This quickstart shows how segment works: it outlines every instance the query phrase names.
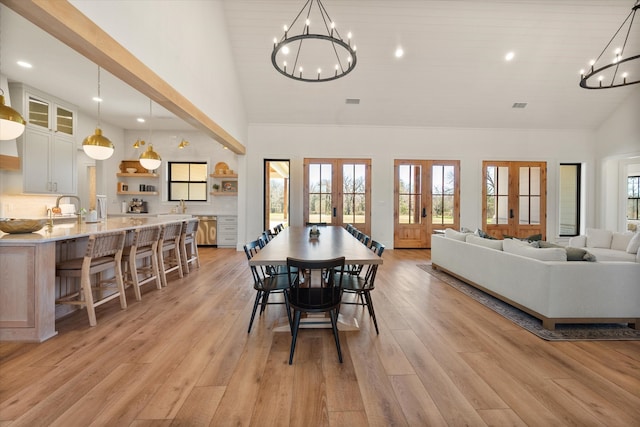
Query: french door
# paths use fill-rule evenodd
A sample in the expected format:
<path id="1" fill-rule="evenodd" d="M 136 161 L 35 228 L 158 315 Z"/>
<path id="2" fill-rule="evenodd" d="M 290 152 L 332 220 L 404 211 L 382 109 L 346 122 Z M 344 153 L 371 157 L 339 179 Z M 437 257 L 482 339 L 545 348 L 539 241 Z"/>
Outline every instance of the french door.
<path id="1" fill-rule="evenodd" d="M 364 233 L 371 235 L 371 202 L 370 198 L 371 186 L 371 159 L 310 159 L 304 159 L 304 223 L 325 223 L 329 225 L 343 226 L 348 223 Z"/>
<path id="2" fill-rule="evenodd" d="M 501 238 L 509 236 L 522 238 L 541 233 L 543 239 L 546 239 L 546 162 L 487 161 L 483 161 L 484 176 L 483 195 L 483 230 L 494 237 Z"/>
<path id="3" fill-rule="evenodd" d="M 394 160 L 394 248 L 431 248 L 431 235 L 436 230 L 442 230 L 446 228 L 460 229 L 460 211 L 459 161 L 423 160 Z"/>

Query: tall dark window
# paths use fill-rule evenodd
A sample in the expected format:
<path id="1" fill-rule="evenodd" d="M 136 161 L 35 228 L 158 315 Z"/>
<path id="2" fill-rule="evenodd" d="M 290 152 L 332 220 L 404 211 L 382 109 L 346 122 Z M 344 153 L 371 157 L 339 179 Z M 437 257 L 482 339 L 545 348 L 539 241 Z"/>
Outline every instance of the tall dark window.
<path id="1" fill-rule="evenodd" d="M 627 220 L 640 220 L 640 176 L 628 176 L 627 209 Z"/>
<path id="2" fill-rule="evenodd" d="M 580 232 L 580 214 L 581 192 L 581 164 L 560 164 L 559 191 L 559 219 L 560 225 L 559 236 L 577 236 Z"/>
<path id="3" fill-rule="evenodd" d="M 188 201 L 207 201 L 207 162 L 168 162 L 168 201 L 177 201 L 181 200 Z"/>

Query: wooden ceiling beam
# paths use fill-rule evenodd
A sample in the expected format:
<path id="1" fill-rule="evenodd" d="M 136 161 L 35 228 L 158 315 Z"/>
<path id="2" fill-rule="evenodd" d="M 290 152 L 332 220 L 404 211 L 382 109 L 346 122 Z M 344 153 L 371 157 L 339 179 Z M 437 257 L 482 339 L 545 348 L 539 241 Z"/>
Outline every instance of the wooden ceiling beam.
<path id="1" fill-rule="evenodd" d="M 5 5 L 90 60 L 179 117 L 211 137 L 235 153 L 242 155 L 246 154 L 246 147 L 205 114 L 103 30 L 66 0 L 0 0 Z"/>

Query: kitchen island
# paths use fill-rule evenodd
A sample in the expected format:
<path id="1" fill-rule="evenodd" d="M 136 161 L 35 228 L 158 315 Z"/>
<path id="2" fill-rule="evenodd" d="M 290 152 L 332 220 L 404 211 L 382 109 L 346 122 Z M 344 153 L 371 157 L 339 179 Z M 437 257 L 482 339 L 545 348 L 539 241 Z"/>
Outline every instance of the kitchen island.
<path id="1" fill-rule="evenodd" d="M 61 292 L 59 282 L 56 278 L 56 263 L 62 260 L 83 256 L 89 235 L 103 232 L 123 230 L 131 231 L 141 226 L 158 225 L 176 221 L 174 217 L 127 217 L 109 218 L 101 222 L 58 224 L 50 228 L 46 226 L 38 232 L 22 234 L 7 234 L 0 231 L 0 341 L 29 341 L 40 342 L 55 336 L 56 305 L 55 301 Z"/>

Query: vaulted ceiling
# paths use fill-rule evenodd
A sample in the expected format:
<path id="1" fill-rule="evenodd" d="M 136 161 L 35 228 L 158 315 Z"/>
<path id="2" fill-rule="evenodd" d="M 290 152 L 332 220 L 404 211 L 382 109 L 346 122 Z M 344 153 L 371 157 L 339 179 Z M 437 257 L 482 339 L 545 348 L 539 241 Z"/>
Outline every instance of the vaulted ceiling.
<path id="1" fill-rule="evenodd" d="M 285 78 L 272 67 L 270 59 L 274 37 L 281 37 L 283 24 L 289 24 L 305 3 L 301 0 L 221 0 L 224 4 L 229 36 L 249 123 L 331 124 L 346 125 L 548 129 L 596 129 L 628 96 L 640 96 L 640 85 L 606 90 L 585 90 L 578 86 L 579 70 L 597 56 L 631 10 L 632 0 L 325 0 L 324 5 L 341 32 L 351 31 L 357 47 L 357 66 L 349 76 L 327 83 L 304 83 Z M 3 6 L 1 36 L 2 73 L 72 102 L 91 114 L 96 107 L 78 88 L 96 88 L 96 66 Z M 120 100 L 102 109 L 103 120 L 130 129 L 131 117 L 148 112 L 148 99 L 104 72 L 102 87 Z M 177 129 L 190 127 L 166 111 L 157 107 L 154 129 Z M 24 73 L 13 61 L 23 53 L 39 58 L 39 73 Z M 640 54 L 640 23 L 636 22 L 635 50 Z M 400 45 L 406 54 L 396 59 L 393 51 Z M 346 98 L 360 100 L 359 104 L 346 104 Z M 526 108 L 512 108 L 514 103 L 527 103 Z M 512 62 L 504 59 L 508 52 L 515 53 Z M 152 19 L 153 10 L 150 6 L 149 15 L 139 19 Z M 174 29 L 189 23 L 174 23 Z M 175 1 L 177 7 L 189 0 Z"/>

